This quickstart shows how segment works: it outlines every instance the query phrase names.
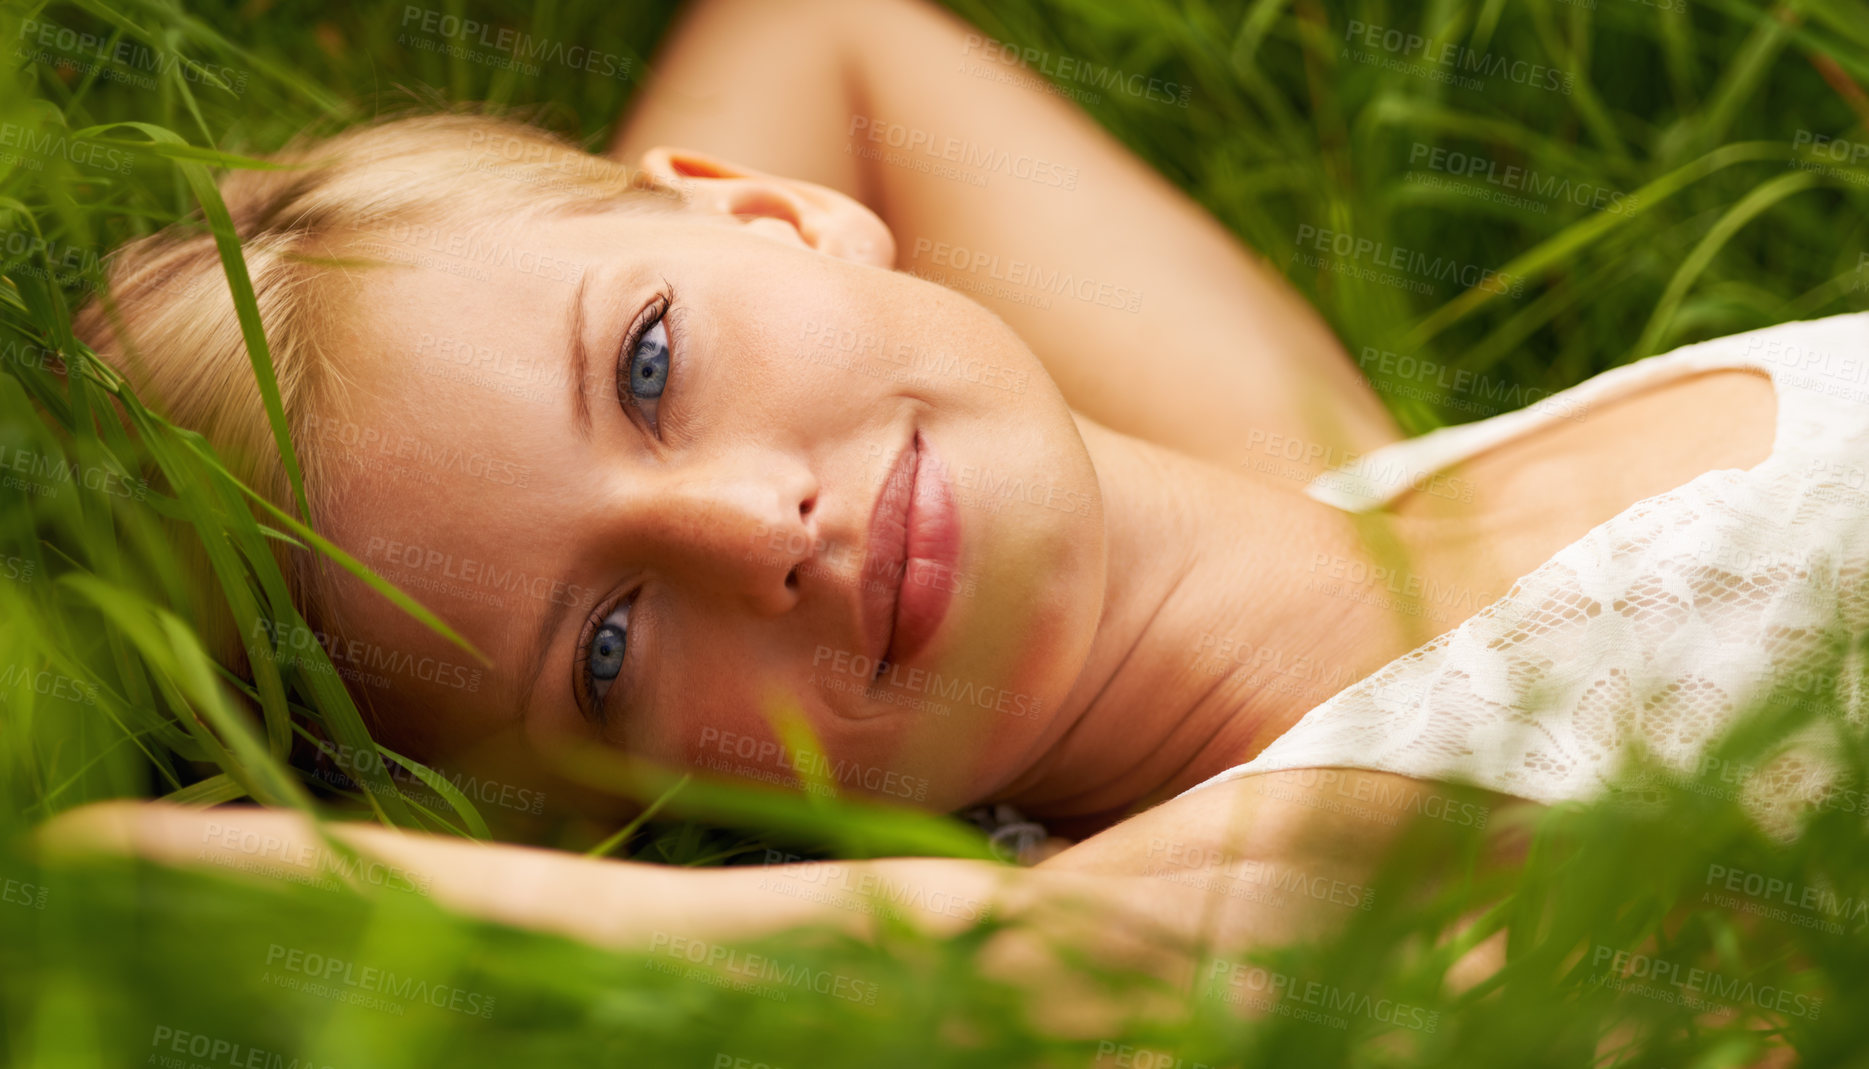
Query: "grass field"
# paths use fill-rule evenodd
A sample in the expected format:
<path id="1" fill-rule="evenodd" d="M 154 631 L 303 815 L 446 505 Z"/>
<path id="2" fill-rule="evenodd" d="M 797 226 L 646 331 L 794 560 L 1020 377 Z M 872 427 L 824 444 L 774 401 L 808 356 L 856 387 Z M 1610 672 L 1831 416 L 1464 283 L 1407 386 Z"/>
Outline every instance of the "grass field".
<path id="1" fill-rule="evenodd" d="M 1482 828 L 1403 854 L 1342 937 L 1208 970 L 1201 988 L 1096 1036 L 1056 1037 L 1034 1023 L 1026 994 L 973 968 L 995 925 L 940 943 L 898 925 L 875 947 L 804 932 L 760 945 L 782 975 L 668 955 L 626 956 L 450 917 L 420 894 L 361 881 L 308 886 L 135 867 L 40 868 L 19 837 L 32 824 L 85 801 L 124 796 L 347 807 L 393 823 L 485 837 L 490 817 L 453 785 L 394 757 L 361 765 L 352 790 L 311 781 L 284 760 L 304 724 L 358 753 L 374 747 L 327 657 L 274 658 L 264 639 L 300 627 L 268 543 L 281 537 L 324 548 L 291 514 L 256 509 L 202 441 L 148 411 L 70 336 L 71 309 L 102 284 L 104 251 L 194 212 L 224 227 L 212 177 L 315 123 L 335 126 L 419 102 L 485 101 L 534 109 L 541 122 L 595 146 L 641 82 L 673 6 L 662 2 L 447 3 L 440 13 L 606 53 L 599 70 L 548 61 L 530 67 L 436 30 L 408 3 L 5 3 L 0 8 L 0 371 L 0 1057 L 30 1066 L 856 1066 L 1539 1065 L 1720 1066 L 1749 1064 L 1774 1040 L 1813 1065 L 1869 1065 L 1869 735 L 1838 711 L 1862 683 L 1857 637 L 1843 636 L 1810 687 L 1775 700 L 1695 778 L 1649 776 L 1637 797 L 1547 812 L 1523 868 L 1490 865 Z M 1646 0 L 1319 3 L 1315 0 L 953 0 L 993 39 L 1186 87 L 1180 100 L 1069 85 L 1093 115 L 1278 266 L 1326 315 L 1411 432 L 1516 408 L 1605 368 L 1706 337 L 1869 306 L 1869 2 Z M 817 856 L 983 853 L 982 839 L 959 820 L 689 783 L 650 821 L 603 845 L 619 854 L 685 865 L 757 861 L 768 844 Z M 1748 821 L 1736 785 L 1804 724 L 1840 737 L 1850 768 L 1787 842 Z M 177 549 L 164 520 L 181 521 L 205 547 L 250 646 L 256 678 L 232 679 L 210 660 L 178 607 Z M 1460 950 L 1504 930 L 1509 964 L 1480 987 L 1454 992 L 1441 979 Z M 1241 1020 L 1224 996 L 1270 989 L 1271 1013 Z M 1096 978 L 1141 1007 L 1148 980 L 1114 973 Z M 258 390 L 272 390 L 265 338 L 248 330 Z M 230 249 L 235 300 L 252 298 Z"/>

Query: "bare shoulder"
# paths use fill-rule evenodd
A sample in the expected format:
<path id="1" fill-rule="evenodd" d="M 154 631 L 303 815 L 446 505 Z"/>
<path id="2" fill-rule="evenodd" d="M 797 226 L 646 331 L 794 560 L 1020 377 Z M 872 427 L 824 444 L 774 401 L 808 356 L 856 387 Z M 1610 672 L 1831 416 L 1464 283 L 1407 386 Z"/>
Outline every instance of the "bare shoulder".
<path id="1" fill-rule="evenodd" d="M 1594 404 L 1551 402 L 1551 408 L 1560 418 L 1478 454 L 1462 464 L 1458 474 L 1478 490 L 1472 505 L 1515 514 L 1548 512 L 1554 500 L 1583 520 L 1605 519 L 1638 500 L 1675 488 L 1708 470 L 1753 467 L 1768 457 L 1776 436 L 1777 395 L 1770 375 L 1751 369 L 1735 368 L 1706 371 L 1656 383 Z M 1411 491 L 1403 500 L 1404 507 L 1418 512 L 1459 508 L 1446 500 Z M 1552 485 L 1579 492 L 1553 496 Z"/>

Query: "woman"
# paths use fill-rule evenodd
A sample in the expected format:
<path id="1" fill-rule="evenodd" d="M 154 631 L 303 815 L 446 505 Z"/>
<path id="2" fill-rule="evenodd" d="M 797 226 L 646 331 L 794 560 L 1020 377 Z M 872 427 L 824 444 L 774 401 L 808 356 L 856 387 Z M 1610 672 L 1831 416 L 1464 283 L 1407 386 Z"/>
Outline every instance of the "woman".
<path id="1" fill-rule="evenodd" d="M 930 6 L 706 2 L 688 12 L 610 154 L 632 166 L 602 164 L 513 125 L 455 116 L 391 122 L 300 150 L 305 169 L 232 174 L 223 185 L 246 246 L 319 529 L 438 612 L 490 659 L 485 668 L 346 576 L 292 561 L 305 613 L 387 745 L 618 819 L 616 803 L 568 770 L 593 751 L 759 781 L 828 777 L 839 790 L 945 810 L 1006 802 L 1080 842 L 1027 871 L 956 860 L 897 859 L 845 865 L 939 930 L 973 918 L 928 903 L 970 901 L 1052 928 L 1087 901 L 1109 953 L 1259 945 L 1340 920 L 1357 896 L 1319 896 L 1308 913 L 1211 893 L 1199 877 L 1252 863 L 1355 889 L 1408 813 L 1436 815 L 1451 831 L 1497 822 L 1503 808 L 1588 795 L 1631 741 L 1684 761 L 1771 672 L 1814 648 L 1868 545 L 1843 487 L 1863 422 L 1843 401 L 1779 372 L 1810 354 L 1854 360 L 1865 324 L 1851 316 L 1704 344 L 1603 376 L 1545 406 L 1386 450 L 1397 430 L 1314 312 L 1184 198 L 1059 100 L 977 72 L 994 44 Z M 771 872 L 675 871 L 356 827 L 342 837 L 431 881 L 437 898 L 468 911 L 631 947 L 673 930 L 719 940 L 810 921 L 865 928 L 867 913 L 759 889 Z M 213 285 L 178 293 L 177 277 L 214 277 L 214 249 L 199 237 L 132 248 L 117 271 L 120 322 L 92 309 L 81 332 L 177 421 L 204 431 L 253 485 L 289 500 L 229 304 Z M 50 843 L 107 842 L 174 860 L 238 861 L 203 825 L 311 840 L 296 815 L 106 806 L 64 816 Z M 1811 555 L 1765 563 L 1755 520 L 1770 500 Z M 800 715 L 824 754 L 811 762 L 781 744 L 784 710 Z M 1778 646 L 1740 661 L 1723 652 L 1765 637 Z M 1488 801 L 1450 793 L 1449 781 L 1496 791 Z"/>

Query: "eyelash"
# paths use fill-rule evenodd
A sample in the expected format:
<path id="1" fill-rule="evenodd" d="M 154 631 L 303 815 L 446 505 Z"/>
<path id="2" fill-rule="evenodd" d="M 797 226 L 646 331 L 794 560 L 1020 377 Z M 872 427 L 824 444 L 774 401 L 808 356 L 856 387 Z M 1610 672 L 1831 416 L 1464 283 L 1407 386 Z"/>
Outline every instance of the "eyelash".
<path id="1" fill-rule="evenodd" d="M 610 694 L 617 689 L 619 683 L 626 683 L 629 664 L 634 659 L 630 655 L 631 644 L 629 635 L 633 625 L 625 624 L 625 660 L 615 679 L 609 681 L 604 693 L 599 694 L 589 666 L 590 653 L 598 634 L 616 613 L 632 611 L 639 593 L 639 589 L 623 596 L 590 621 L 579 640 L 575 663 L 578 685 L 590 716 L 600 724 L 606 721 L 605 711 Z"/>
<path id="2" fill-rule="evenodd" d="M 672 288 L 666 288 L 639 317 L 627 334 L 618 352 L 615 370 L 618 403 L 627 411 L 633 408 L 653 436 L 660 438 L 659 420 L 654 412 L 665 399 L 675 377 L 677 328 Z M 664 362 L 662 382 L 655 396 L 647 399 L 649 406 L 646 410 L 634 389 L 635 356 L 645 341 L 658 326 L 662 329 Z"/>
<path id="3" fill-rule="evenodd" d="M 635 357 L 644 340 L 660 324 L 664 333 L 666 364 L 660 389 L 652 401 L 657 409 L 674 377 L 676 331 L 673 322 L 674 294 L 665 281 L 665 289 L 638 318 L 627 333 L 618 353 L 615 373 L 619 405 L 627 410 L 633 408 L 653 435 L 660 436 L 659 419 L 637 401 L 633 386 Z M 609 695 L 619 683 L 627 679 L 631 656 L 630 625 L 624 624 L 624 663 L 601 695 L 589 664 L 591 651 L 598 635 L 613 617 L 632 608 L 640 591 L 623 596 L 590 619 L 578 643 L 573 670 L 587 710 L 601 725 Z"/>

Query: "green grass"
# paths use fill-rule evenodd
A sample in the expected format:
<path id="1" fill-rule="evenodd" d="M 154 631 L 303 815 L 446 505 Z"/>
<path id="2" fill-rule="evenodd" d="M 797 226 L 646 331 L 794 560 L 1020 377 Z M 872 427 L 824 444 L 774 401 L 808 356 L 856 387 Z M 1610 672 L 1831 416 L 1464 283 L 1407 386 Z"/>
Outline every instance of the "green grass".
<path id="1" fill-rule="evenodd" d="M 201 441 L 154 416 L 70 337 L 70 308 L 100 282 L 99 253 L 198 210 L 226 238 L 211 176 L 315 123 L 340 124 L 419 101 L 485 100 L 534 108 L 544 122 L 596 145 L 638 81 L 547 64 L 536 76 L 399 41 L 405 4 L 38 4 L 4 2 L 0 38 L 15 53 L 53 24 L 51 56 L 12 56 L 0 80 L 0 612 L 0 1051 L 12 1065 L 113 1066 L 170 1056 L 177 1034 L 208 1037 L 197 1064 L 392 1066 L 551 1064 L 714 1065 L 722 1054 L 775 1065 L 1111 1065 L 1126 1045 L 1205 1064 L 1743 1065 L 1773 1033 L 1815 1066 L 1864 1063 L 1869 921 L 1851 909 L 1765 918 L 1708 898 L 1710 865 L 1862 902 L 1869 893 L 1869 843 L 1859 795 L 1837 794 L 1786 844 L 1753 828 L 1718 773 L 1768 756 L 1796 721 L 1812 717 L 1845 740 L 1854 784 L 1869 784 L 1869 742 L 1827 691 L 1765 713 L 1699 782 L 1651 787 L 1644 803 L 1558 808 L 1541 819 L 1527 865 L 1502 870 L 1483 860 L 1481 835 L 1428 837 L 1383 874 L 1373 907 L 1340 938 L 1267 956 L 1263 968 L 1415 1008 L 1432 1031 L 1352 1015 L 1342 1030 L 1291 1015 L 1241 1023 L 1203 993 L 1096 1038 L 1055 1039 L 1033 1024 L 1023 993 L 983 977 L 972 963 L 991 926 L 947 944 L 895 929 L 875 948 L 804 933 L 769 942 L 775 957 L 875 994 L 868 1005 L 784 986 L 756 994 L 654 970 L 648 960 L 459 920 L 396 890 L 308 888 L 130 866 L 44 871 L 19 847 L 19 831 L 71 805 L 120 796 L 347 806 L 395 823 L 485 836 L 489 816 L 447 785 L 410 793 L 385 772 L 333 793 L 287 765 L 296 719 L 355 749 L 372 744 L 328 662 L 232 680 L 211 663 L 183 618 L 166 518 L 189 524 L 211 561 L 246 636 L 296 625 L 268 541 L 316 541 L 291 514 L 255 510 Z M 1188 86 L 1187 107 L 1104 91 L 1087 109 L 1277 266 L 1325 312 L 1412 431 L 1513 407 L 1617 364 L 1703 337 L 1869 306 L 1869 170 L 1811 156 L 1815 136 L 1869 142 L 1869 3 L 1688 3 L 1314 3 L 1106 0 L 956 1 L 991 37 Z M 823 855 L 979 854 L 979 838 L 942 818 L 686 784 L 653 821 L 602 845 L 614 853 L 686 865 L 746 860 L 768 843 Z M 639 71 L 671 14 L 667 3 L 450 4 L 445 10 L 544 37 L 602 45 Z M 1490 74 L 1478 89 L 1364 61 L 1382 52 L 1345 39 L 1353 20 L 1569 75 L 1566 92 Z M 386 970 L 490 1012 L 483 1016 L 433 1006 L 405 989 L 389 1011 L 280 986 L 278 956 L 296 951 Z M 1595 983 L 1599 950 L 1643 952 L 1720 977 L 1739 1014 L 1711 1026 L 1690 1008 Z M 1510 933 L 1509 965 L 1483 987 L 1455 993 L 1441 979 L 1463 939 Z M 222 242 L 262 394 L 277 398 L 237 250 Z M 117 64 L 60 67 L 57 26 L 132 50 Z M 1436 149 L 1527 177 L 1514 186 L 1434 169 Z M 1296 257 L 1327 234 L 1348 236 L 1354 250 L 1324 267 Z M 1833 652 L 1840 691 L 1859 684 L 1849 640 Z M 644 772 L 618 781 L 648 801 L 673 781 Z M 1399 251 L 1409 267 L 1375 280 L 1351 272 Z M 1117 993 L 1146 987 L 1137 976 L 1097 975 Z"/>

